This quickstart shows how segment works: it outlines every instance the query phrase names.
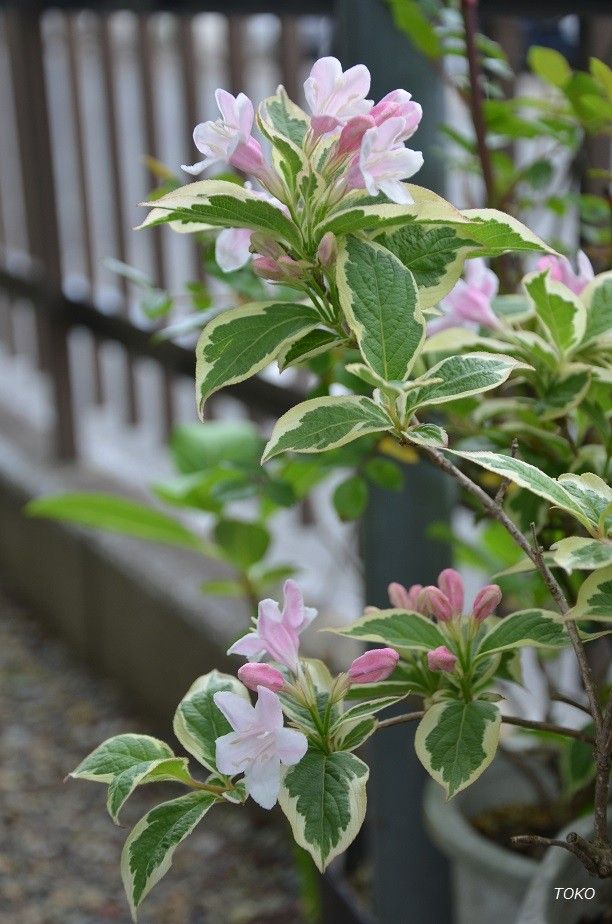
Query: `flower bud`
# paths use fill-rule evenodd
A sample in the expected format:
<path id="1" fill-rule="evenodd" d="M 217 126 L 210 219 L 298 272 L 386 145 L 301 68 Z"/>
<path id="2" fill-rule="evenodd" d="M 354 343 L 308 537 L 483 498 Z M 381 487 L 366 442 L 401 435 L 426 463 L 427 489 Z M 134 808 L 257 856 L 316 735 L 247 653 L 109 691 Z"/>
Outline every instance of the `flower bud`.
<path id="1" fill-rule="evenodd" d="M 262 663 L 245 663 L 237 672 L 238 677 L 245 686 L 251 690 L 256 691 L 258 686 L 263 687 L 276 693 L 280 692 L 285 686 L 285 679 L 280 671 L 274 667 L 270 665 Z"/>
<path id="2" fill-rule="evenodd" d="M 314 136 L 317 137 L 335 130 L 339 123 L 338 119 L 336 117 L 328 115 L 311 116 L 311 126 Z"/>
<path id="3" fill-rule="evenodd" d="M 451 605 L 445 594 L 436 586 L 431 585 L 422 589 L 418 596 L 418 603 L 419 611 L 425 615 L 430 616 L 435 616 L 438 621 L 443 622 L 447 622 L 452 619 L 453 613 Z"/>
<path id="4" fill-rule="evenodd" d="M 432 671 L 440 671 L 449 673 L 453 671 L 457 661 L 457 657 L 445 646 L 440 646 L 427 653 L 428 668 Z"/>
<path id="5" fill-rule="evenodd" d="M 337 255 L 337 244 L 335 236 L 332 232 L 327 232 L 321 240 L 317 252 L 317 258 L 319 263 L 324 267 L 329 267 L 335 262 Z"/>
<path id="6" fill-rule="evenodd" d="M 251 266 L 254 273 L 261 278 L 277 281 L 281 281 L 285 278 L 282 269 L 276 260 L 266 256 L 256 256 L 252 261 Z"/>
<path id="7" fill-rule="evenodd" d="M 268 257 L 274 260 L 281 256 L 285 252 L 279 243 L 268 235 L 260 231 L 251 233 L 250 243 L 252 252 L 258 255 Z"/>
<path id="8" fill-rule="evenodd" d="M 354 660 L 348 669 L 347 674 L 352 684 L 376 683 L 386 679 L 392 672 L 398 663 L 399 655 L 394 649 L 387 647 L 368 651 Z"/>
<path id="9" fill-rule="evenodd" d="M 417 611 L 419 593 L 422 589 L 422 585 L 418 584 L 414 584 L 408 589 L 396 582 L 392 582 L 388 587 L 388 593 L 389 599 L 393 607 L 406 610 Z"/>
<path id="10" fill-rule="evenodd" d="M 267 167 L 261 146 L 255 138 L 251 137 L 247 142 L 239 142 L 229 159 L 229 163 L 237 169 L 254 176 L 259 176 L 263 169 L 267 171 Z"/>
<path id="11" fill-rule="evenodd" d="M 375 123 L 374 119 L 368 115 L 358 115 L 349 120 L 343 128 L 340 136 L 335 154 L 340 157 L 353 153 L 359 150 L 363 136 L 368 129 L 374 127 Z"/>
<path id="12" fill-rule="evenodd" d="M 438 578 L 438 586 L 447 598 L 451 606 L 454 615 L 462 615 L 464 606 L 464 586 L 462 577 L 455 569 L 449 568 L 442 571 Z"/>
<path id="13" fill-rule="evenodd" d="M 477 594 L 473 606 L 473 617 L 477 622 L 481 622 L 493 613 L 501 601 L 502 597 L 502 593 L 500 587 L 495 584 L 484 586 Z"/>

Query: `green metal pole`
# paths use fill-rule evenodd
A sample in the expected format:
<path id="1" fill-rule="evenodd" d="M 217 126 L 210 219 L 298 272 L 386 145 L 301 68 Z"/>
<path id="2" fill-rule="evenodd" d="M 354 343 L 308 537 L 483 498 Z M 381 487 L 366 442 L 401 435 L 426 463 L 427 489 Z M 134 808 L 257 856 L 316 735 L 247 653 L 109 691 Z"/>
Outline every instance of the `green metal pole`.
<path id="1" fill-rule="evenodd" d="M 422 795 L 426 776 L 413 751 L 414 728 L 399 725 L 374 737 L 369 753 L 372 772 L 370 787 L 370 840 L 373 856 L 373 906 L 379 924 L 448 924 L 452 919 L 447 864 L 425 834 L 422 819 Z M 362 544 L 365 566 L 366 603 L 388 607 L 386 585 L 395 580 L 406 584 L 435 582 L 438 572 L 449 564 L 448 546 L 427 538 L 427 528 L 431 522 L 448 521 L 452 504 L 452 492 L 444 477 L 422 462 L 405 466 L 405 488 L 401 494 L 374 491 L 364 522 Z M 372 98 L 378 99 L 394 88 L 407 88 L 423 107 L 424 115 L 419 131 L 410 144 L 423 151 L 426 162 L 414 181 L 444 193 L 444 170 L 440 157 L 435 153 L 440 144 L 437 128 L 444 115 L 442 86 L 430 66 L 395 27 L 385 0 L 336 0 L 337 52 L 345 67 L 362 61 L 372 71 Z"/>

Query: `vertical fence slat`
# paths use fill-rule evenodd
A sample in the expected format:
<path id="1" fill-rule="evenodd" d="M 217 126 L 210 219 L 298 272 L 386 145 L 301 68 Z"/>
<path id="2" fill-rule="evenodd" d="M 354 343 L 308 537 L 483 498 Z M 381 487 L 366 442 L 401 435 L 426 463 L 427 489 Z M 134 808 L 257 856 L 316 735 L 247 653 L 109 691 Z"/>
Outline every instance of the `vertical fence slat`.
<path id="1" fill-rule="evenodd" d="M 92 302 L 95 290 L 95 279 L 90 202 L 86 169 L 86 140 L 82 112 L 81 78 L 79 55 L 79 37 L 75 14 L 66 14 L 65 19 L 71 105 L 77 148 L 77 178 L 80 200 L 81 226 L 86 273 L 89 289 L 89 295 Z M 103 404 L 104 396 L 99 346 L 95 338 L 92 342 L 92 372 L 95 404 Z"/>
<path id="2" fill-rule="evenodd" d="M 13 89 L 15 96 L 17 142 L 22 170 L 26 223 L 30 252 L 43 274 L 51 299 L 61 299 L 62 280 L 51 144 L 49 125 L 40 16 L 35 11 L 12 8 L 5 12 Z M 66 329 L 62 324 L 51 320 L 48 312 L 37 312 L 37 327 L 39 358 L 43 367 L 50 375 L 55 405 L 54 454 L 63 459 L 73 458 L 76 451 Z"/>
<path id="3" fill-rule="evenodd" d="M 102 14 L 98 20 L 98 39 L 102 72 L 104 119 L 108 147 L 111 187 L 111 196 L 113 204 L 114 233 L 116 253 L 119 260 L 126 263 L 127 253 L 122 204 L 125 200 L 125 193 L 121 169 L 121 158 L 118 131 L 118 119 L 115 86 L 113 76 L 113 69 L 111 14 Z M 138 411 L 135 372 L 131 356 L 125 352 L 125 373 L 126 419 L 128 424 L 136 424 L 138 420 Z M 127 315 L 129 308 L 129 296 L 127 280 L 121 275 L 118 280 L 123 301 L 123 310 Z"/>
<path id="4" fill-rule="evenodd" d="M 244 52 L 244 24 L 242 16 L 235 14 L 230 14 L 228 18 L 229 79 L 232 93 L 246 92 L 245 79 Z"/>
<path id="5" fill-rule="evenodd" d="M 149 23 L 149 17 L 145 14 L 138 14 L 137 46 L 145 135 L 146 153 L 155 157 L 157 150 L 156 118 L 153 92 L 154 81 Z M 162 382 L 162 422 L 164 435 L 168 436 L 172 430 L 174 419 L 173 376 L 164 370 Z M 162 231 L 160 227 L 151 230 L 156 275 L 160 285 L 164 288 L 166 279 Z"/>
<path id="6" fill-rule="evenodd" d="M 281 23 L 280 56 L 282 82 L 290 98 L 299 101 L 301 96 L 300 73 L 300 45 L 297 19 L 293 16 L 284 15 L 279 18 Z"/>
<path id="7" fill-rule="evenodd" d="M 180 69 L 181 86 L 184 102 L 184 112 L 187 131 L 186 138 L 190 139 L 194 127 L 199 122 L 197 84 L 199 73 L 198 60 L 195 48 L 193 30 L 193 17 L 187 14 L 179 16 L 179 45 L 178 54 Z M 194 238 L 191 242 L 193 269 L 195 278 L 202 280 L 204 276 L 202 264 L 199 255 L 199 248 Z M 194 153 L 190 144 L 186 154 L 185 164 L 189 162 Z"/>

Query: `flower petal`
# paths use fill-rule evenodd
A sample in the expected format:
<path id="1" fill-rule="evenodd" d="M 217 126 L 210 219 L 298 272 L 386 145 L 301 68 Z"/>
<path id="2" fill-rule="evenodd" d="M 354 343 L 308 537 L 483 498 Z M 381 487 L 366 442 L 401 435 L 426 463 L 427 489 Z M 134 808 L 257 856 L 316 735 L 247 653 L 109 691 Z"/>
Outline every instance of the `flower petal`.
<path id="1" fill-rule="evenodd" d="M 239 694 L 228 691 L 219 691 L 214 694 L 213 698 L 216 705 L 236 732 L 241 732 L 250 729 L 255 723 L 257 719 L 255 709 L 252 704 Z"/>
<path id="2" fill-rule="evenodd" d="M 254 710 L 255 720 L 262 729 L 269 731 L 275 731 L 283 727 L 283 715 L 280 700 L 277 694 L 263 686 L 258 686 L 257 690 L 258 698 Z"/>
<path id="3" fill-rule="evenodd" d="M 244 778 L 246 790 L 253 799 L 264 809 L 271 809 L 276 804 L 280 788 L 280 759 L 275 756 L 263 761 L 255 761 L 246 769 Z"/>
<path id="4" fill-rule="evenodd" d="M 299 762 L 307 751 L 308 743 L 305 735 L 297 730 L 288 728 L 282 728 L 276 734 L 276 750 L 281 762 L 286 765 L 290 766 Z"/>
<path id="5" fill-rule="evenodd" d="M 263 641 L 257 633 L 253 632 L 246 635 L 237 641 L 228 649 L 227 654 L 239 654 L 251 658 L 261 655 L 265 650 L 265 645 Z"/>
<path id="6" fill-rule="evenodd" d="M 235 271 L 247 264 L 251 256 L 250 250 L 251 230 L 240 228 L 228 228 L 222 230 L 217 237 L 215 245 L 215 260 L 222 271 L 226 273 Z"/>
<path id="7" fill-rule="evenodd" d="M 221 773 L 233 776 L 244 771 L 246 764 L 243 759 L 247 755 L 241 754 L 237 746 L 240 744 L 240 736 L 235 732 L 231 732 L 216 739 L 216 761 L 217 767 Z"/>

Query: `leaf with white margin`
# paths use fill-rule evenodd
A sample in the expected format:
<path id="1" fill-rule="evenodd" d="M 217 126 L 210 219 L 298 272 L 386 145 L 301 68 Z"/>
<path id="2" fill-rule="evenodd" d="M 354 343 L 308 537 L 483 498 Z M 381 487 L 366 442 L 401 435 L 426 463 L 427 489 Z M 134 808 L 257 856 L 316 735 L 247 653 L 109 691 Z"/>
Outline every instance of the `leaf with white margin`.
<path id="1" fill-rule="evenodd" d="M 369 770 L 364 762 L 348 751 L 338 751 L 328 754 L 318 749 L 310 748 L 298 764 L 289 768 L 285 774 L 279 796 L 279 803 L 291 826 L 294 838 L 298 844 L 310 853 L 318 868 L 322 873 L 333 858 L 346 850 L 361 828 L 365 815 L 367 802 L 366 789 Z"/>
<path id="2" fill-rule="evenodd" d="M 575 606 L 566 615 L 566 619 L 582 620 L 586 619 L 607 622 L 612 622 L 612 565 L 596 571 L 587 578 L 580 588 Z"/>
<path id="3" fill-rule="evenodd" d="M 549 420 L 566 415 L 580 404 L 585 397 L 590 387 L 591 381 L 591 372 L 590 367 L 584 364 L 571 363 L 564 366 L 562 373 L 559 377 L 551 380 L 547 387 L 533 404 L 535 412 L 540 420 Z"/>
<path id="4" fill-rule="evenodd" d="M 419 385 L 418 389 L 411 391 L 408 397 L 408 406 L 414 410 L 420 407 L 440 404 L 481 393 L 498 387 L 506 381 L 515 370 L 526 369 L 525 365 L 508 356 L 483 352 L 462 354 L 444 358 L 416 381 Z"/>
<path id="5" fill-rule="evenodd" d="M 336 267 L 336 279 L 341 308 L 357 340 L 361 354 L 369 367 L 386 381 L 401 381 L 407 377 L 418 357 L 425 335 L 425 321 L 420 307 L 417 287 L 412 273 L 386 248 L 350 235 L 340 247 Z"/>
<path id="6" fill-rule="evenodd" d="M 250 699 L 247 689 L 236 677 L 214 670 L 196 679 L 179 705 L 174 716 L 173 728 L 175 735 L 186 750 L 211 771 L 216 772 L 216 739 L 232 731 L 230 724 L 215 704 L 213 697 L 216 692 L 225 691 L 236 693 L 250 703 Z"/>
<path id="7" fill-rule="evenodd" d="M 599 541 L 595 539 L 583 537 L 567 537 L 553 544 L 551 551 L 554 564 L 558 565 L 569 573 L 575 570 L 597 570 L 612 564 L 612 541 L 606 540 Z"/>
<path id="8" fill-rule="evenodd" d="M 377 712 L 401 701 L 408 694 L 406 693 L 400 696 L 386 696 L 371 700 L 364 701 L 346 710 L 333 725 L 331 730 L 335 731 L 348 722 L 353 722 L 354 720 L 372 716 Z"/>
<path id="9" fill-rule="evenodd" d="M 200 411 L 208 397 L 221 388 L 245 380 L 272 363 L 281 350 L 317 326 L 321 319 L 312 307 L 298 303 L 261 302 L 248 304 L 222 313 L 212 320 L 201 333 L 196 348 L 196 397 Z"/>
<path id="10" fill-rule="evenodd" d="M 132 734 L 122 734 L 106 740 L 85 758 L 69 776 L 73 778 L 105 783 L 111 783 L 116 776 L 129 769 L 144 762 L 174 757 L 172 749 L 164 742 L 148 735 Z"/>
<path id="11" fill-rule="evenodd" d="M 257 125 L 262 133 L 272 146 L 272 158 L 275 169 L 284 179 L 289 189 L 294 189 L 298 176 L 309 172 L 308 159 L 303 149 L 303 138 L 309 126 L 306 114 L 290 101 L 283 87 L 279 86 L 276 94 L 263 100 L 258 108 Z"/>
<path id="12" fill-rule="evenodd" d="M 561 355 L 566 356 L 571 354 L 580 344 L 585 333 L 587 316 L 585 303 L 563 284 L 551 278 L 548 270 L 529 274 L 523 279 L 523 287 L 534 307 L 539 323 L 551 341 L 555 344 Z"/>
<path id="13" fill-rule="evenodd" d="M 360 718 L 341 724 L 333 734 L 333 748 L 337 751 L 352 751 L 360 747 L 376 730 L 378 726 L 377 718 L 371 717 Z"/>
<path id="14" fill-rule="evenodd" d="M 428 651 L 446 644 L 446 640 L 435 623 L 418 613 L 399 609 L 388 609 L 367 613 L 350 625 L 334 629 L 326 629 L 325 631 L 351 638 L 377 643 L 395 648 L 401 653 L 415 651 Z"/>
<path id="15" fill-rule="evenodd" d="M 595 277 L 586 287 L 580 295 L 586 306 L 587 315 L 586 320 L 586 328 L 581 346 L 594 345 L 599 348 L 612 348 L 612 270 Z"/>
<path id="16" fill-rule="evenodd" d="M 369 398 L 358 396 L 333 396 L 311 399 L 297 405 L 283 415 L 277 422 L 262 457 L 262 464 L 284 451 L 306 453 L 316 453 L 340 447 L 364 435 L 393 429 L 393 424 L 382 408 Z"/>
<path id="17" fill-rule="evenodd" d="M 419 759 L 431 777 L 444 788 L 449 799 L 473 783 L 491 763 L 498 746 L 501 722 L 501 712 L 496 704 L 479 700 L 468 702 L 441 702 L 428 709 L 417 728 L 415 738 L 415 750 Z"/>
<path id="18" fill-rule="evenodd" d="M 347 341 L 331 331 L 320 328 L 315 328 L 296 340 L 291 342 L 280 351 L 277 357 L 278 368 L 281 372 L 290 366 L 305 362 L 332 349 L 345 345 Z"/>
<path id="19" fill-rule="evenodd" d="M 560 482 L 550 477 L 533 465 L 507 455 L 488 451 L 461 451 L 448 449 L 447 451 L 513 482 L 518 485 L 547 500 L 553 505 L 565 510 L 571 514 L 591 532 L 595 527 L 587 512 L 579 502 L 564 488 Z"/>
<path id="20" fill-rule="evenodd" d="M 187 758 L 181 757 L 173 757 L 151 761 L 147 761 L 134 765 L 117 775 L 109 784 L 107 798 L 107 809 L 113 821 L 118 824 L 118 817 L 120 810 L 134 790 L 140 785 L 154 782 L 171 781 L 186 783 L 191 779 L 188 769 Z"/>
<path id="21" fill-rule="evenodd" d="M 303 145 L 304 138 L 310 126 L 310 120 L 307 114 L 290 99 L 284 87 L 279 84 L 275 94 L 264 99 L 260 105 L 263 117 L 272 125 L 275 130 L 298 146 Z"/>
<path id="22" fill-rule="evenodd" d="M 591 521 L 599 526 L 602 516 L 612 501 L 612 488 L 599 476 L 590 472 L 579 475 L 566 473 L 559 476 L 558 481 L 563 487 L 581 506 Z"/>
<path id="23" fill-rule="evenodd" d="M 434 424 L 420 424 L 406 430 L 405 435 L 406 439 L 418 445 L 430 448 L 446 448 L 448 445 L 448 435 L 444 429 Z"/>
<path id="24" fill-rule="evenodd" d="M 481 641 L 477 651 L 476 658 L 519 647 L 556 648 L 566 647 L 568 638 L 557 612 L 533 608 L 511 614 L 497 622 Z"/>
<path id="25" fill-rule="evenodd" d="M 513 217 L 495 209 L 463 209 L 462 214 L 468 223 L 461 227 L 461 234 L 477 241 L 479 246 L 475 248 L 472 256 L 495 257 L 507 252 L 544 252 L 556 255 L 555 251 L 522 223 Z"/>
<path id="26" fill-rule="evenodd" d="M 301 236 L 298 228 L 279 208 L 257 196 L 253 191 L 232 182 L 212 179 L 190 183 L 167 194 L 152 202 L 141 204 L 154 209 L 136 230 L 164 223 L 179 221 L 196 231 L 203 223 L 218 227 L 242 227 L 263 232 L 298 249 L 301 245 Z"/>
<path id="27" fill-rule="evenodd" d="M 412 204 L 397 204 L 385 201 L 383 197 L 372 197 L 363 192 L 358 192 L 343 198 L 338 209 L 328 213 L 315 229 L 317 239 L 321 238 L 329 231 L 341 237 L 347 234 L 365 230 L 376 231 L 400 227 L 413 221 L 450 225 L 467 223 L 461 212 L 440 196 L 425 188 L 411 184 L 402 184 L 413 200 Z"/>
<path id="28" fill-rule="evenodd" d="M 192 831 L 219 798 L 213 794 L 199 790 L 158 805 L 146 814 L 135 826 L 126 840 L 121 856 L 121 872 L 132 916 L 136 921 L 137 908 L 151 890 L 170 868 L 175 850 Z"/>
<path id="29" fill-rule="evenodd" d="M 467 254 L 477 246 L 475 241 L 466 236 L 461 235 L 461 228 L 446 225 L 430 226 L 412 222 L 393 232 L 385 234 L 377 240 L 395 255 L 414 276 L 419 292 L 419 301 L 422 310 L 435 306 L 449 293 L 461 276 Z"/>

